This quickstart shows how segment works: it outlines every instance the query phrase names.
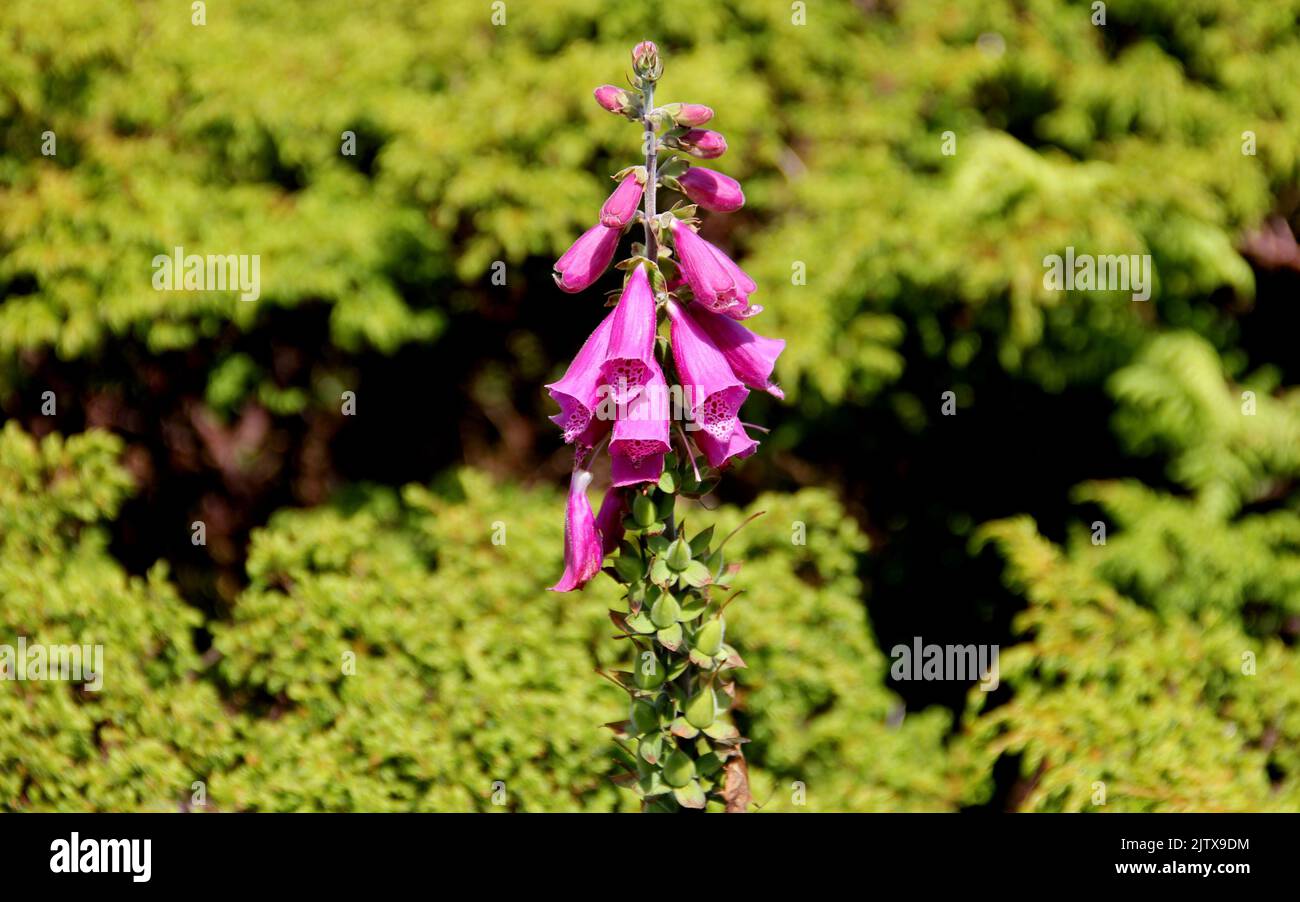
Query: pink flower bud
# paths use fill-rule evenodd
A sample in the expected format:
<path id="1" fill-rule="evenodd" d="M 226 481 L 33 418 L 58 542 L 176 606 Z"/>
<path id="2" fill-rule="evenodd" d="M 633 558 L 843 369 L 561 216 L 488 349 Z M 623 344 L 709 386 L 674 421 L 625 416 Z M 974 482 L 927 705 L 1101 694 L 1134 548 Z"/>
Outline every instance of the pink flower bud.
<path id="1" fill-rule="evenodd" d="M 677 105 L 680 109 L 671 115 L 678 126 L 693 127 L 703 125 L 713 118 L 714 112 L 710 107 L 703 105 L 686 103 Z"/>
<path id="2" fill-rule="evenodd" d="M 691 201 L 706 209 L 719 212 L 728 212 L 736 210 L 744 205 L 745 197 L 740 184 L 735 179 L 706 168 L 692 167 L 676 180 Z"/>
<path id="3" fill-rule="evenodd" d="M 613 85 L 604 85 L 595 89 L 593 93 L 596 100 L 600 106 L 611 113 L 622 114 L 628 111 L 631 105 L 628 93 Z"/>
<path id="4" fill-rule="evenodd" d="M 583 290 L 599 278 L 611 262 L 621 234 L 619 229 L 611 229 L 598 224 L 580 236 L 560 258 L 555 265 L 553 277 L 557 285 L 565 292 L 575 293 Z"/>
<path id="5" fill-rule="evenodd" d="M 705 159 L 712 159 L 720 156 L 727 151 L 727 142 L 721 133 L 705 129 L 692 129 L 676 139 L 678 146 L 695 156 Z"/>
<path id="6" fill-rule="evenodd" d="M 644 187 L 637 173 L 634 171 L 627 174 L 611 194 L 602 207 L 599 220 L 604 227 L 612 229 L 621 229 L 629 224 L 635 215 L 641 200 Z"/>

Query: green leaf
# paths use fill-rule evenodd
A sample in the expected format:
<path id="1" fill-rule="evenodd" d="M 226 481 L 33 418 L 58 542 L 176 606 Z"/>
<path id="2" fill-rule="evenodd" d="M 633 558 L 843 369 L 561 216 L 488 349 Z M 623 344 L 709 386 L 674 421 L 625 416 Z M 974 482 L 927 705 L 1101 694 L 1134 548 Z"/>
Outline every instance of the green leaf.
<path id="1" fill-rule="evenodd" d="M 710 584 L 712 580 L 709 570 L 702 562 L 693 560 L 689 564 L 681 574 L 681 578 L 684 583 L 690 586 L 698 588 Z"/>
<path id="2" fill-rule="evenodd" d="M 708 548 L 714 533 L 714 528 L 711 524 L 710 526 L 698 534 L 690 540 L 690 549 L 694 557 L 707 557 Z"/>
<path id="3" fill-rule="evenodd" d="M 655 632 L 656 628 L 651 619 L 643 609 L 626 617 L 625 621 L 628 627 L 633 631 L 640 634 L 649 634 Z"/>
<path id="4" fill-rule="evenodd" d="M 689 622 L 695 619 L 707 610 L 709 604 L 708 600 L 699 594 L 692 593 L 685 596 L 681 603 L 681 609 L 680 620 Z"/>
<path id="5" fill-rule="evenodd" d="M 697 783 L 693 782 L 685 786 L 674 788 L 673 794 L 679 804 L 686 808 L 699 810 L 705 807 L 707 799 L 703 791 Z"/>
<path id="6" fill-rule="evenodd" d="M 663 781 L 659 771 L 655 770 L 642 776 L 638 781 L 637 788 L 639 793 L 644 797 L 651 797 L 669 792 L 671 788 Z"/>
<path id="7" fill-rule="evenodd" d="M 667 676 L 668 681 L 677 679 L 688 667 L 690 662 L 685 658 L 677 658 Z"/>
<path id="8" fill-rule="evenodd" d="M 684 717 L 679 717 L 674 720 L 670 726 L 670 732 L 674 735 L 686 739 L 692 739 L 699 735 L 700 731 L 686 721 Z"/>
<path id="9" fill-rule="evenodd" d="M 663 752 L 664 742 L 663 734 L 656 732 L 641 739 L 638 745 L 638 755 L 649 764 L 657 764 Z"/>
<path id="10" fill-rule="evenodd" d="M 656 557 L 650 569 L 650 578 L 652 582 L 661 587 L 667 587 L 672 585 L 676 580 L 676 576 L 672 573 L 663 557 Z"/>
<path id="11" fill-rule="evenodd" d="M 683 638 L 683 630 L 680 623 L 674 623 L 670 626 L 659 630 L 657 634 L 657 638 L 660 644 L 671 651 L 676 651 L 680 648 Z"/>
<path id="12" fill-rule="evenodd" d="M 623 581 L 631 582 L 640 578 L 645 575 L 645 565 L 635 553 L 629 555 L 624 550 L 614 559 L 614 568 Z"/>
<path id="13" fill-rule="evenodd" d="M 675 496 L 671 494 L 659 494 L 655 508 L 658 520 L 665 521 L 671 520 L 673 515 L 675 502 Z"/>

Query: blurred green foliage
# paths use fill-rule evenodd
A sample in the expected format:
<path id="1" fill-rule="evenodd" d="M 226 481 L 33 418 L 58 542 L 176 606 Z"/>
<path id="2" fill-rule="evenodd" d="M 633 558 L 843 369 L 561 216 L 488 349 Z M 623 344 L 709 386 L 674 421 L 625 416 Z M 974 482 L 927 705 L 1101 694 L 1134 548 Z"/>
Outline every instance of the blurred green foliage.
<path id="1" fill-rule="evenodd" d="M 10 682 L 0 696 L 6 727 L 0 734 L 0 806 L 11 810 L 172 809 L 191 804 L 193 780 L 205 781 L 206 804 L 219 810 L 604 810 L 632 805 L 633 797 L 613 788 L 609 737 L 599 724 L 626 717 L 626 695 L 594 674 L 622 660 L 606 610 L 617 600 L 617 586 L 602 577 L 581 597 L 544 591 L 562 567 L 562 496 L 499 485 L 471 469 L 448 474 L 434 487 L 363 491 L 332 507 L 283 511 L 253 537 L 248 582 L 228 623 L 212 623 L 215 654 L 198 659 L 190 635 L 202 619 L 178 600 L 162 564 L 144 580 L 126 576 L 105 549 L 99 520 L 112 516 L 129 482 L 113 459 L 120 443 L 101 432 L 37 442 L 10 424 L 0 436 L 0 631 L 34 641 L 104 644 L 105 680 L 99 693 L 56 681 Z M 949 719 L 942 711 L 890 723 L 899 703 L 883 685 L 884 658 L 870 641 L 854 564 L 866 541 L 828 492 L 811 490 L 759 498 L 753 508 L 768 512 L 733 540 L 734 552 L 752 561 L 746 592 L 729 608 L 733 639 L 748 650 L 742 693 L 756 797 L 774 810 L 791 807 L 793 782 L 804 783 L 807 804 L 823 810 L 941 809 L 951 804 L 940 744 Z M 752 512 L 728 509 L 691 518 L 729 530 Z M 791 543 L 794 522 L 807 523 L 807 545 Z M 497 780 L 505 784 L 504 805 L 492 802 Z M 504 525 L 504 544 L 493 543 L 497 523 Z"/>
<path id="2" fill-rule="evenodd" d="M 1026 783 L 1023 807 L 1033 810 L 1095 810 L 1100 803 L 1116 810 L 1155 811 L 1300 810 L 1300 654 L 1279 638 L 1300 610 L 1300 511 L 1293 500 L 1281 509 L 1243 512 L 1243 507 L 1274 495 L 1300 472 L 1296 441 L 1300 417 L 1300 393 L 1261 397 L 1254 413 L 1243 413 L 1242 391 L 1227 383 L 1212 349 L 1199 339 L 1178 335 L 1159 338 L 1112 380 L 1118 429 L 1135 445 L 1177 449 L 1170 468 L 1182 492 L 1157 491 L 1132 481 L 1095 482 L 1079 487 L 1077 499 L 1097 505 L 1104 519 L 1075 526 L 1064 550 L 1043 539 L 1027 516 L 987 524 L 980 534 L 999 545 L 1008 560 L 1007 579 L 1030 603 L 1016 625 L 1025 641 L 1005 654 L 1003 674 L 1016 693 L 1008 704 L 986 710 L 973 696 L 962 747 L 981 771 L 1005 751 L 1017 753 Z M 988 792 L 988 781 L 978 780 L 974 791 Z"/>
<path id="3" fill-rule="evenodd" d="M 1267 294 L 1243 239 L 1270 215 L 1295 216 L 1300 168 L 1300 0 L 1113 0 L 1100 27 L 1083 0 L 810 2 L 800 25 L 790 3 L 696 0 L 659 4 L 511 0 L 498 27 L 488 3 L 237 0 L 207 4 L 207 24 L 192 25 L 189 3 L 49 0 L 0 4 L 0 409 L 15 419 L 0 436 L 0 641 L 103 641 L 109 670 L 101 693 L 37 681 L 0 688 L 0 807 L 7 809 L 173 809 L 188 805 L 197 779 L 218 810 L 493 809 L 493 782 L 504 781 L 508 810 L 607 810 L 632 802 L 607 784 L 609 740 L 594 725 L 624 717 L 621 696 L 592 672 L 620 657 L 604 612 L 614 588 L 602 579 L 579 597 L 544 592 L 559 569 L 562 498 L 521 484 L 557 469 L 519 430 L 550 412 L 539 386 L 561 368 L 596 311 L 552 289 L 548 265 L 594 217 L 612 174 L 636 156 L 635 131 L 591 102 L 590 87 L 618 80 L 634 41 L 655 38 L 668 66 L 659 96 L 711 105 L 732 149 L 715 165 L 745 183 L 748 206 L 705 227 L 760 283 L 758 329 L 789 341 L 776 374 L 791 397 L 763 454 L 745 466 L 788 487 L 699 515 L 727 530 L 750 511 L 769 511 L 733 541 L 746 565 L 728 623 L 746 661 L 740 712 L 758 802 L 793 810 L 797 782 L 813 810 L 949 810 L 968 805 L 1046 810 L 1299 809 L 1300 427 L 1291 325 L 1294 278 Z M 1084 398 L 1115 406 L 1109 435 L 1089 439 L 1099 470 L 1052 486 L 1042 506 L 1074 504 L 1064 530 L 995 504 L 1016 487 L 979 473 L 985 507 L 932 494 L 881 524 L 872 492 L 904 478 L 910 439 L 946 443 L 937 393 L 955 390 L 963 423 L 1006 401 L 1009 386 L 1032 393 L 1042 411 Z M 910 710 L 888 681 L 870 560 L 886 553 L 904 589 L 930 570 L 949 570 L 953 620 L 982 602 L 966 567 L 995 545 L 1020 610 L 1003 656 L 1003 692 L 971 692 L 964 712 Z M 402 409 L 386 438 L 333 443 L 340 393 L 415 348 L 464 378 L 445 389 L 492 422 L 490 449 L 425 394 L 436 377 L 416 366 L 359 401 L 361 430 L 376 430 L 376 411 Z M 243 304 L 226 292 L 154 292 L 151 259 L 173 250 L 261 255 L 262 298 Z M 1156 287 L 1145 305 L 1114 291 L 1045 291 L 1042 259 L 1072 246 L 1081 254 L 1151 254 Z M 369 440 L 370 474 L 392 467 L 397 434 L 418 419 L 468 460 L 429 485 L 349 486 L 359 446 Z M 211 598 L 193 594 L 169 545 L 202 510 L 228 582 Z M 930 546 L 924 516 L 965 539 L 970 523 L 996 516 L 960 562 Z M 243 544 L 220 523 L 281 508 Z M 194 494 L 172 520 L 140 524 L 178 489 Z M 50 385 L 58 389 L 58 433 L 37 412 Z M 1024 436 L 988 434 L 988 461 Z M 883 447 L 889 468 L 871 472 L 858 458 Z M 508 264 L 507 287 L 488 280 L 496 260 Z M 791 544 L 793 522 L 808 524 L 808 545 Z M 295 342 L 306 366 L 276 356 Z"/>

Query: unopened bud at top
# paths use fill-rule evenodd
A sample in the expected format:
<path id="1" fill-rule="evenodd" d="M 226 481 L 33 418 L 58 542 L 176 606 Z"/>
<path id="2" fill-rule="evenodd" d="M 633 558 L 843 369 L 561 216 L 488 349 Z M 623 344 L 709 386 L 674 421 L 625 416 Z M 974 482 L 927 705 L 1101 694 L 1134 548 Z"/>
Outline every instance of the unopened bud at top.
<path id="1" fill-rule="evenodd" d="M 632 51 L 632 58 L 635 73 L 644 80 L 656 81 L 662 74 L 663 70 L 657 47 L 652 41 L 643 41 L 635 46 Z"/>
<path id="2" fill-rule="evenodd" d="M 607 111 L 618 114 L 626 114 L 631 108 L 631 99 L 627 92 L 613 85 L 602 85 L 594 90 L 593 94 L 599 105 Z"/>

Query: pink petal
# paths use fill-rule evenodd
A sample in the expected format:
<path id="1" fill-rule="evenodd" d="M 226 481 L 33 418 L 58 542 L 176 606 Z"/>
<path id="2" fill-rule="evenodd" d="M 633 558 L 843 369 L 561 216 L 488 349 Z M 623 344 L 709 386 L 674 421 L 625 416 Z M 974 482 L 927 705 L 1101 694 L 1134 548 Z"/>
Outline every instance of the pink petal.
<path id="1" fill-rule="evenodd" d="M 603 559 L 600 536 L 597 532 L 595 520 L 586 492 L 592 478 L 592 473 L 576 468 L 572 475 L 566 511 L 565 528 L 565 570 L 559 582 L 550 591 L 566 592 L 582 587 L 599 572 Z"/>
<path id="2" fill-rule="evenodd" d="M 767 392 L 780 399 L 784 399 L 784 392 L 770 379 L 777 360 L 787 343 L 781 339 L 772 339 L 756 334 L 729 317 L 713 313 L 696 304 L 687 307 L 688 314 L 700 325 L 723 355 L 735 376 L 743 383 L 751 388 Z"/>
<path id="3" fill-rule="evenodd" d="M 550 418 L 563 430 L 565 442 L 571 443 L 590 427 L 599 396 L 599 389 L 604 381 L 601 371 L 615 314 L 611 311 L 589 336 L 561 379 L 546 386 L 551 396 L 560 405 L 560 413 Z"/>
<path id="4" fill-rule="evenodd" d="M 698 426 L 719 440 L 726 440 L 734 429 L 739 428 L 737 414 L 749 392 L 733 373 L 724 356 L 705 331 L 674 302 L 669 301 L 668 312 L 671 323 L 671 341 L 674 360 L 683 389 L 690 401 L 692 418 Z"/>

